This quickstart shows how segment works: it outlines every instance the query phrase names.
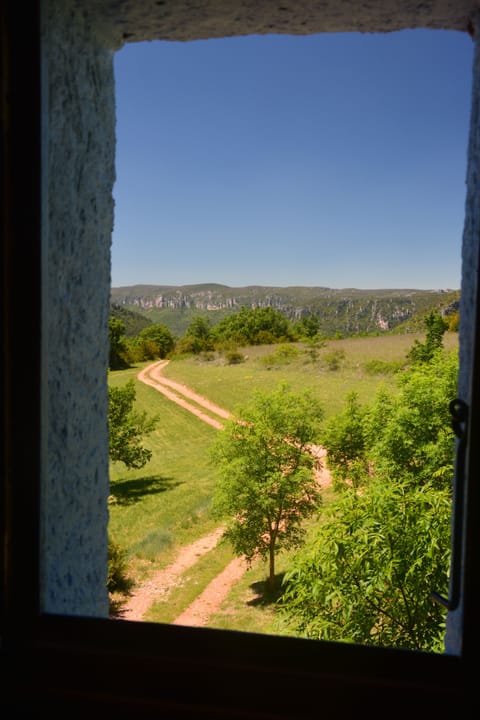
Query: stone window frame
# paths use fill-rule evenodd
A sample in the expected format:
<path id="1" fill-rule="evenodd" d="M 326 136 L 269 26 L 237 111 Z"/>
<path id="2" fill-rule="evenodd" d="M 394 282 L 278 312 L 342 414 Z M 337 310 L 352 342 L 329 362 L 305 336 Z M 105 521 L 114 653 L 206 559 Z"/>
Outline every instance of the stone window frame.
<path id="1" fill-rule="evenodd" d="M 368 711 L 370 716 L 384 716 L 385 705 L 418 717 L 427 711 L 442 718 L 453 711 L 466 718 L 474 688 L 470 681 L 480 637 L 476 616 L 479 593 L 480 546 L 479 537 L 480 496 L 473 480 L 479 473 L 480 454 L 475 444 L 480 424 L 480 338 L 476 319 L 479 314 L 477 263 L 479 224 L 477 166 L 480 156 L 479 140 L 480 72 L 476 69 L 473 91 L 463 263 L 474 262 L 473 281 L 462 286 L 462 322 L 464 366 L 463 394 L 470 409 L 465 460 L 467 482 L 455 498 L 457 516 L 462 516 L 459 561 L 461 584 L 461 612 L 453 612 L 450 627 L 451 645 L 456 654 L 434 655 L 343 644 L 141 623 L 119 622 L 80 614 L 70 616 L 42 609 L 42 544 L 45 527 L 41 520 L 46 448 L 41 440 L 48 413 L 45 403 L 45 328 L 50 310 L 42 236 L 45 231 L 44 185 L 45 181 L 45 144 L 40 120 L 44 111 L 41 75 L 34 70 L 41 65 L 40 12 L 35 2 L 26 14 L 13 0 L 6 1 L 0 11 L 3 47 L 2 68 L 2 124 L 6 131 L 2 138 L 2 364 L 2 533 L 3 539 L 1 620 L 2 628 L 1 668 L 7 689 L 0 699 L 0 708 L 37 712 L 41 708 L 83 713 L 97 708 L 134 716 L 272 718 L 307 718 L 328 710 L 341 718 Z M 29 311 L 25 313 L 25 287 L 30 296 Z M 477 41 L 475 67 L 480 65 Z"/>

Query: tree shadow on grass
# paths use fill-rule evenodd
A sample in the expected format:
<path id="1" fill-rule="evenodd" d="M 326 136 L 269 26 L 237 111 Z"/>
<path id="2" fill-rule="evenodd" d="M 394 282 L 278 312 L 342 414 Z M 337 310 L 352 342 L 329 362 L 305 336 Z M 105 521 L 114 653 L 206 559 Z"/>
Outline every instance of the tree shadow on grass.
<path id="1" fill-rule="evenodd" d="M 262 581 L 255 582 L 250 585 L 251 590 L 255 593 L 255 597 L 247 602 L 247 605 L 254 607 L 265 607 L 277 603 L 282 596 L 285 588 L 283 586 L 284 572 L 279 574 L 275 575 L 275 587 L 271 590 L 266 579 Z"/>
<path id="2" fill-rule="evenodd" d="M 140 501 L 146 496 L 161 493 L 173 489 L 183 483 L 170 477 L 158 475 L 154 475 L 146 477 L 112 482 L 110 486 L 111 500 L 112 503 L 122 505 L 130 505 Z"/>

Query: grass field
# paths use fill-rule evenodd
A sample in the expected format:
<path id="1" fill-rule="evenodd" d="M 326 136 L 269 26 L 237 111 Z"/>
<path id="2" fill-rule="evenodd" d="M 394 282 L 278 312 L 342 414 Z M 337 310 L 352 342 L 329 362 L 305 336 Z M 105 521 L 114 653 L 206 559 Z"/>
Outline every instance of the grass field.
<path id="1" fill-rule="evenodd" d="M 112 463 L 109 532 L 112 539 L 128 551 L 132 576 L 137 583 L 149 578 L 157 570 L 169 564 L 179 548 L 211 532 L 217 525 L 209 513 L 217 472 L 209 460 L 209 447 L 218 431 L 137 380 L 136 385 L 136 408 L 159 417 L 157 428 L 143 443 L 153 451 L 152 459 L 142 470 L 126 470 L 122 463 Z M 164 371 L 165 376 L 183 383 L 232 412 L 249 398 L 254 390 L 272 388 L 284 380 L 295 390 L 311 387 L 321 401 L 327 418 L 343 409 L 346 394 L 355 390 L 362 402 L 369 402 L 382 382 L 393 387 L 394 375 L 390 372 L 372 375 L 366 371 L 366 365 L 373 360 L 402 364 L 417 335 L 361 338 L 332 341 L 320 350 L 316 361 L 312 362 L 299 346 L 297 356 L 286 362 L 280 357 L 265 363 L 265 356 L 275 356 L 279 346 L 264 346 L 245 349 L 246 361 L 237 365 L 227 365 L 218 357 L 208 361 L 195 358 L 172 360 Z M 251 632 L 288 633 L 288 628 L 280 625 L 271 605 L 261 599 L 266 570 L 260 562 L 246 573 L 234 589 L 219 613 L 210 619 L 210 626 Z M 232 559 L 231 549 L 222 545 L 200 559 L 170 595 L 167 603 L 156 602 L 144 619 L 157 622 L 172 622 Z M 123 371 L 109 373 L 109 383 L 113 386 L 124 385 L 149 362 Z M 443 342 L 447 348 L 456 348 L 458 341 L 456 334 L 447 334 Z M 288 556 L 279 556 L 276 570 L 281 574 L 288 566 Z M 332 369 L 332 355 L 338 362 L 338 369 Z"/>
<path id="2" fill-rule="evenodd" d="M 261 360 L 278 352 L 279 345 L 251 347 L 241 350 L 247 360 L 237 365 L 225 365 L 223 359 L 205 361 L 200 358 L 191 358 L 179 361 L 173 360 L 164 370 L 164 376 L 180 381 L 220 405 L 232 411 L 257 389 L 271 388 L 284 380 L 295 392 L 311 387 L 322 403 L 326 418 L 338 413 L 343 407 L 346 395 L 353 391 L 358 392 L 360 402 L 369 402 L 382 382 L 392 386 L 394 381 L 391 373 L 372 375 L 366 371 L 366 365 L 373 360 L 387 363 L 404 362 L 408 351 L 416 338 L 422 339 L 421 334 L 392 336 L 363 337 L 329 341 L 319 352 L 316 362 L 311 362 L 307 353 L 299 345 L 299 352 L 296 358 L 283 363 L 281 358 L 269 369 Z M 458 343 L 458 334 L 450 333 L 445 336 L 444 347 L 455 347 Z M 338 370 L 332 370 L 332 357 L 338 357 Z"/>

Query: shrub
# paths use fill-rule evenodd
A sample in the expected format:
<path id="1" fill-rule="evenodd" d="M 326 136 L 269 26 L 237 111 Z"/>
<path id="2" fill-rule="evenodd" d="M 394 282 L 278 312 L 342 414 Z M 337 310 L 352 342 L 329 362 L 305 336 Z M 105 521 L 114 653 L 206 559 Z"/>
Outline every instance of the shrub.
<path id="1" fill-rule="evenodd" d="M 301 353 L 296 346 L 291 344 L 282 344 L 277 348 L 275 352 L 259 357 L 259 363 L 269 368 L 280 365 L 285 365 L 289 363 Z"/>
<path id="2" fill-rule="evenodd" d="M 390 375 L 395 374 L 401 370 L 402 370 L 404 364 L 400 361 L 384 361 L 379 359 L 368 361 L 364 366 L 365 372 L 369 375 Z"/>
<path id="3" fill-rule="evenodd" d="M 345 358 L 345 352 L 342 350 L 335 350 L 331 352 L 324 355 L 323 358 L 325 364 L 328 370 L 333 371 L 338 370 L 342 362 Z"/>
<path id="4" fill-rule="evenodd" d="M 125 594 L 131 589 L 133 582 L 128 575 L 128 570 L 127 551 L 119 546 L 118 544 L 109 539 L 108 546 L 108 565 L 107 588 L 110 594 L 118 592 Z"/>
<path id="5" fill-rule="evenodd" d="M 203 362 L 212 362 L 215 358 L 215 353 L 211 351 L 202 351 L 199 356 L 199 359 Z"/>
<path id="6" fill-rule="evenodd" d="M 239 364 L 245 361 L 245 359 L 244 355 L 237 351 L 231 350 L 233 351 L 227 351 L 225 354 L 225 358 L 228 365 Z"/>
<path id="7" fill-rule="evenodd" d="M 129 593 L 134 584 L 133 580 L 128 576 L 128 569 L 127 552 L 116 543 L 109 539 L 108 544 L 108 564 L 107 587 L 109 598 L 109 611 L 111 616 L 116 616 L 120 614 L 121 607 L 126 601 Z"/>

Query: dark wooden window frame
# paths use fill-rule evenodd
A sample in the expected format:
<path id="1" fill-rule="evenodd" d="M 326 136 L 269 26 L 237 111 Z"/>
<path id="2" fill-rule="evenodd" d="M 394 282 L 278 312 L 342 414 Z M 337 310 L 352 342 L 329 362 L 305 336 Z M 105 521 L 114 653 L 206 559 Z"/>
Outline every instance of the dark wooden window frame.
<path id="1" fill-rule="evenodd" d="M 41 243 L 41 145 L 40 48 L 38 3 L 20 4 L 9 0 L 0 8 L 2 82 L 1 223 L 2 400 L 1 503 L 2 558 L 0 714 L 4 717 L 37 715 L 39 711 L 60 712 L 69 718 L 81 715 L 182 718 L 310 718 L 331 715 L 336 718 L 367 717 L 474 717 L 473 704 L 477 704 L 473 678 L 480 637 L 478 617 L 480 565 L 480 497 L 474 479 L 479 478 L 480 332 L 475 334 L 466 461 L 468 482 L 462 497 L 465 547 L 461 570 L 464 612 L 462 650 L 458 657 L 212 630 L 79 617 L 44 615 L 39 610 L 39 493 L 42 462 L 41 347 L 43 279 Z"/>

